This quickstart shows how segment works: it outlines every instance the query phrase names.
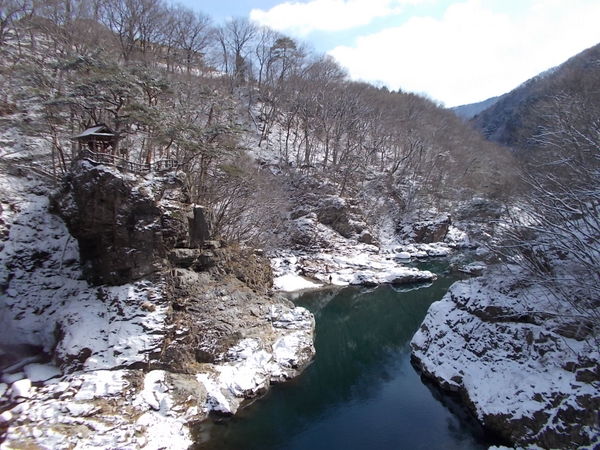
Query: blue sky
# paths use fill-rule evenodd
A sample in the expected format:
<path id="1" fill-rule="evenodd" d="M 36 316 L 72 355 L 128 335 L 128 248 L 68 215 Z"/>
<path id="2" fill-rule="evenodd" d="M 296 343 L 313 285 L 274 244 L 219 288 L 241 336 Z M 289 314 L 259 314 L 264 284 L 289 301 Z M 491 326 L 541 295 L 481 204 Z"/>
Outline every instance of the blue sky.
<path id="1" fill-rule="evenodd" d="M 425 14 L 435 17 L 439 17 L 448 5 L 452 4 L 454 0 L 444 0 L 442 1 L 429 1 L 419 5 L 409 5 L 402 11 L 396 14 L 373 18 L 371 22 L 367 24 L 337 31 L 315 30 L 308 33 L 298 33 L 293 30 L 280 30 L 309 43 L 317 50 L 324 53 L 340 45 L 350 45 L 354 43 L 356 37 L 361 35 L 370 34 L 382 29 L 400 25 L 414 14 Z M 250 13 L 254 10 L 268 11 L 277 6 L 285 3 L 308 4 L 311 0 L 293 0 L 289 1 L 279 0 L 228 0 L 216 1 L 180 0 L 176 2 L 209 15 L 217 24 L 222 23 L 232 17 L 250 17 Z M 349 3 L 343 0 L 339 3 Z"/>
<path id="2" fill-rule="evenodd" d="M 306 42 L 317 51 L 330 54 L 347 69 L 352 78 L 386 85 L 391 88 L 420 93 L 448 106 L 476 102 L 508 91 L 534 75 L 558 64 L 586 48 L 600 42 L 600 0 L 288 0 L 237 0 L 205 1 L 183 0 L 181 3 L 208 14 L 219 24 L 231 17 L 246 17 Z"/>

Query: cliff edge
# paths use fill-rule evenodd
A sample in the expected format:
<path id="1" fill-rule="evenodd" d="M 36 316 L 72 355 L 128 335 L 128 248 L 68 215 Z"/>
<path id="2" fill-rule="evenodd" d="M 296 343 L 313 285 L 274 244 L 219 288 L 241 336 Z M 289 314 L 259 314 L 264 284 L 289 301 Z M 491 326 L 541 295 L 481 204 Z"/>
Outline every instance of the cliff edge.
<path id="1" fill-rule="evenodd" d="M 309 312 L 270 292 L 272 276 L 268 261 L 248 249 L 229 247 L 209 238 L 200 208 L 187 202 L 183 186 L 176 173 L 133 175 L 82 159 L 76 163 L 50 205 L 50 189 L 43 183 L 18 172 L 2 174 L 1 219 L 1 339 L 0 428 L 7 447 L 44 446 L 69 449 L 78 444 L 96 448 L 185 448 L 192 444 L 190 425 L 215 413 L 233 415 L 247 400 L 266 392 L 271 384 L 297 376 L 313 357 L 314 318 Z"/>

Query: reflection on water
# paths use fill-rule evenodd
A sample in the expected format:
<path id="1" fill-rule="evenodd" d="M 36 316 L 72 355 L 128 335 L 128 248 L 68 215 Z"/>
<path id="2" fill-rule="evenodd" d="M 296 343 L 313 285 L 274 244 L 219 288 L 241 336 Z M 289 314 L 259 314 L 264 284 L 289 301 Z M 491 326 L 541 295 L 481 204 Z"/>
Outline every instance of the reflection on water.
<path id="1" fill-rule="evenodd" d="M 225 449 L 451 449 L 486 448 L 489 443 L 475 424 L 461 415 L 457 405 L 439 400 L 437 391 L 431 391 L 422 382 L 410 363 L 409 341 L 421 322 L 431 302 L 441 298 L 454 279 L 448 276 L 443 276 L 429 287 L 402 290 L 384 286 L 373 289 L 349 288 L 337 291 L 308 293 L 296 300 L 297 304 L 307 307 L 315 314 L 317 326 L 315 343 L 317 354 L 315 360 L 298 379 L 274 387 L 269 394 L 241 412 L 236 417 L 198 426 L 196 433 L 198 448 Z"/>

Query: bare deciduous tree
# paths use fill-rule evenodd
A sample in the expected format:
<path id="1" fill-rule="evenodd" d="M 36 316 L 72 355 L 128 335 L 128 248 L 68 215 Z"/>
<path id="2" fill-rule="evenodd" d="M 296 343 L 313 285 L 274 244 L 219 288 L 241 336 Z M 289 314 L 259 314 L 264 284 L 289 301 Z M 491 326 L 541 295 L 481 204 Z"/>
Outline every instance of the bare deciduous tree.
<path id="1" fill-rule="evenodd" d="M 33 6 L 29 0 L 0 0 L 0 46 L 4 44 L 5 39 L 10 30 L 14 30 L 14 26 L 16 22 L 30 11 Z"/>
<path id="2" fill-rule="evenodd" d="M 250 61 L 248 57 L 251 50 L 251 43 L 257 34 L 258 30 L 257 26 L 245 18 L 235 18 L 228 21 L 221 27 L 217 29 L 216 36 L 221 53 L 223 68 L 224 72 L 231 76 L 235 83 L 242 83 L 251 72 L 249 66 Z"/>
<path id="3" fill-rule="evenodd" d="M 529 189 L 505 227 L 505 240 L 497 249 L 504 258 L 524 268 L 535 282 L 544 287 L 557 304 L 555 312 L 576 318 L 580 323 L 583 334 L 598 339 L 600 323 L 600 207 L 600 132 L 598 83 L 597 79 L 581 92 L 582 83 L 574 90 L 566 90 L 538 104 L 540 121 L 537 133 L 532 139 L 536 146 L 534 155 L 524 170 L 523 179 Z"/>

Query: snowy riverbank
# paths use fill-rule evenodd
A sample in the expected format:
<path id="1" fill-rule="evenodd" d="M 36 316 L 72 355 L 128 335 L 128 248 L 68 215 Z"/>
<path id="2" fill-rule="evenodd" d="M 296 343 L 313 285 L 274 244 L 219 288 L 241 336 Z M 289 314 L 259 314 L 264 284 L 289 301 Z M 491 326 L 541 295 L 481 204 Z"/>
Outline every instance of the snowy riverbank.
<path id="1" fill-rule="evenodd" d="M 411 342 L 414 360 L 426 376 L 430 377 L 444 389 L 459 392 L 483 425 L 517 446 L 540 445 L 551 448 L 572 448 L 584 445 L 592 448 L 600 443 L 600 430 L 597 413 L 600 407 L 600 379 L 598 375 L 600 356 L 592 338 L 585 335 L 582 320 L 567 309 L 557 310 L 556 305 L 541 288 L 529 284 L 517 274 L 509 276 L 504 272 L 497 272 L 485 277 L 455 283 L 444 298 L 431 306 L 425 320 Z"/>
<path id="2" fill-rule="evenodd" d="M 436 279 L 436 275 L 430 271 L 405 266 L 408 263 L 429 258 L 450 256 L 454 249 L 451 243 L 438 242 L 429 244 L 399 244 L 389 249 L 381 249 L 373 245 L 359 243 L 336 245 L 334 249 L 328 249 L 316 252 L 298 251 L 279 251 L 271 259 L 274 276 L 274 289 L 286 292 L 321 288 L 327 286 L 340 286 L 357 285 L 372 286 L 382 284 L 391 284 L 398 285 L 414 283 L 429 282 Z"/>
<path id="3" fill-rule="evenodd" d="M 396 284 L 402 284 L 433 281 L 436 277 L 434 273 L 404 266 L 398 262 L 398 254 L 378 254 L 377 249 L 360 243 L 354 248 L 343 252 L 310 254 L 288 252 L 271 259 L 274 275 L 274 287 L 279 290 L 289 292 L 299 290 L 319 288 L 328 285 L 338 286 L 359 285 L 371 286 L 385 283 Z"/>

